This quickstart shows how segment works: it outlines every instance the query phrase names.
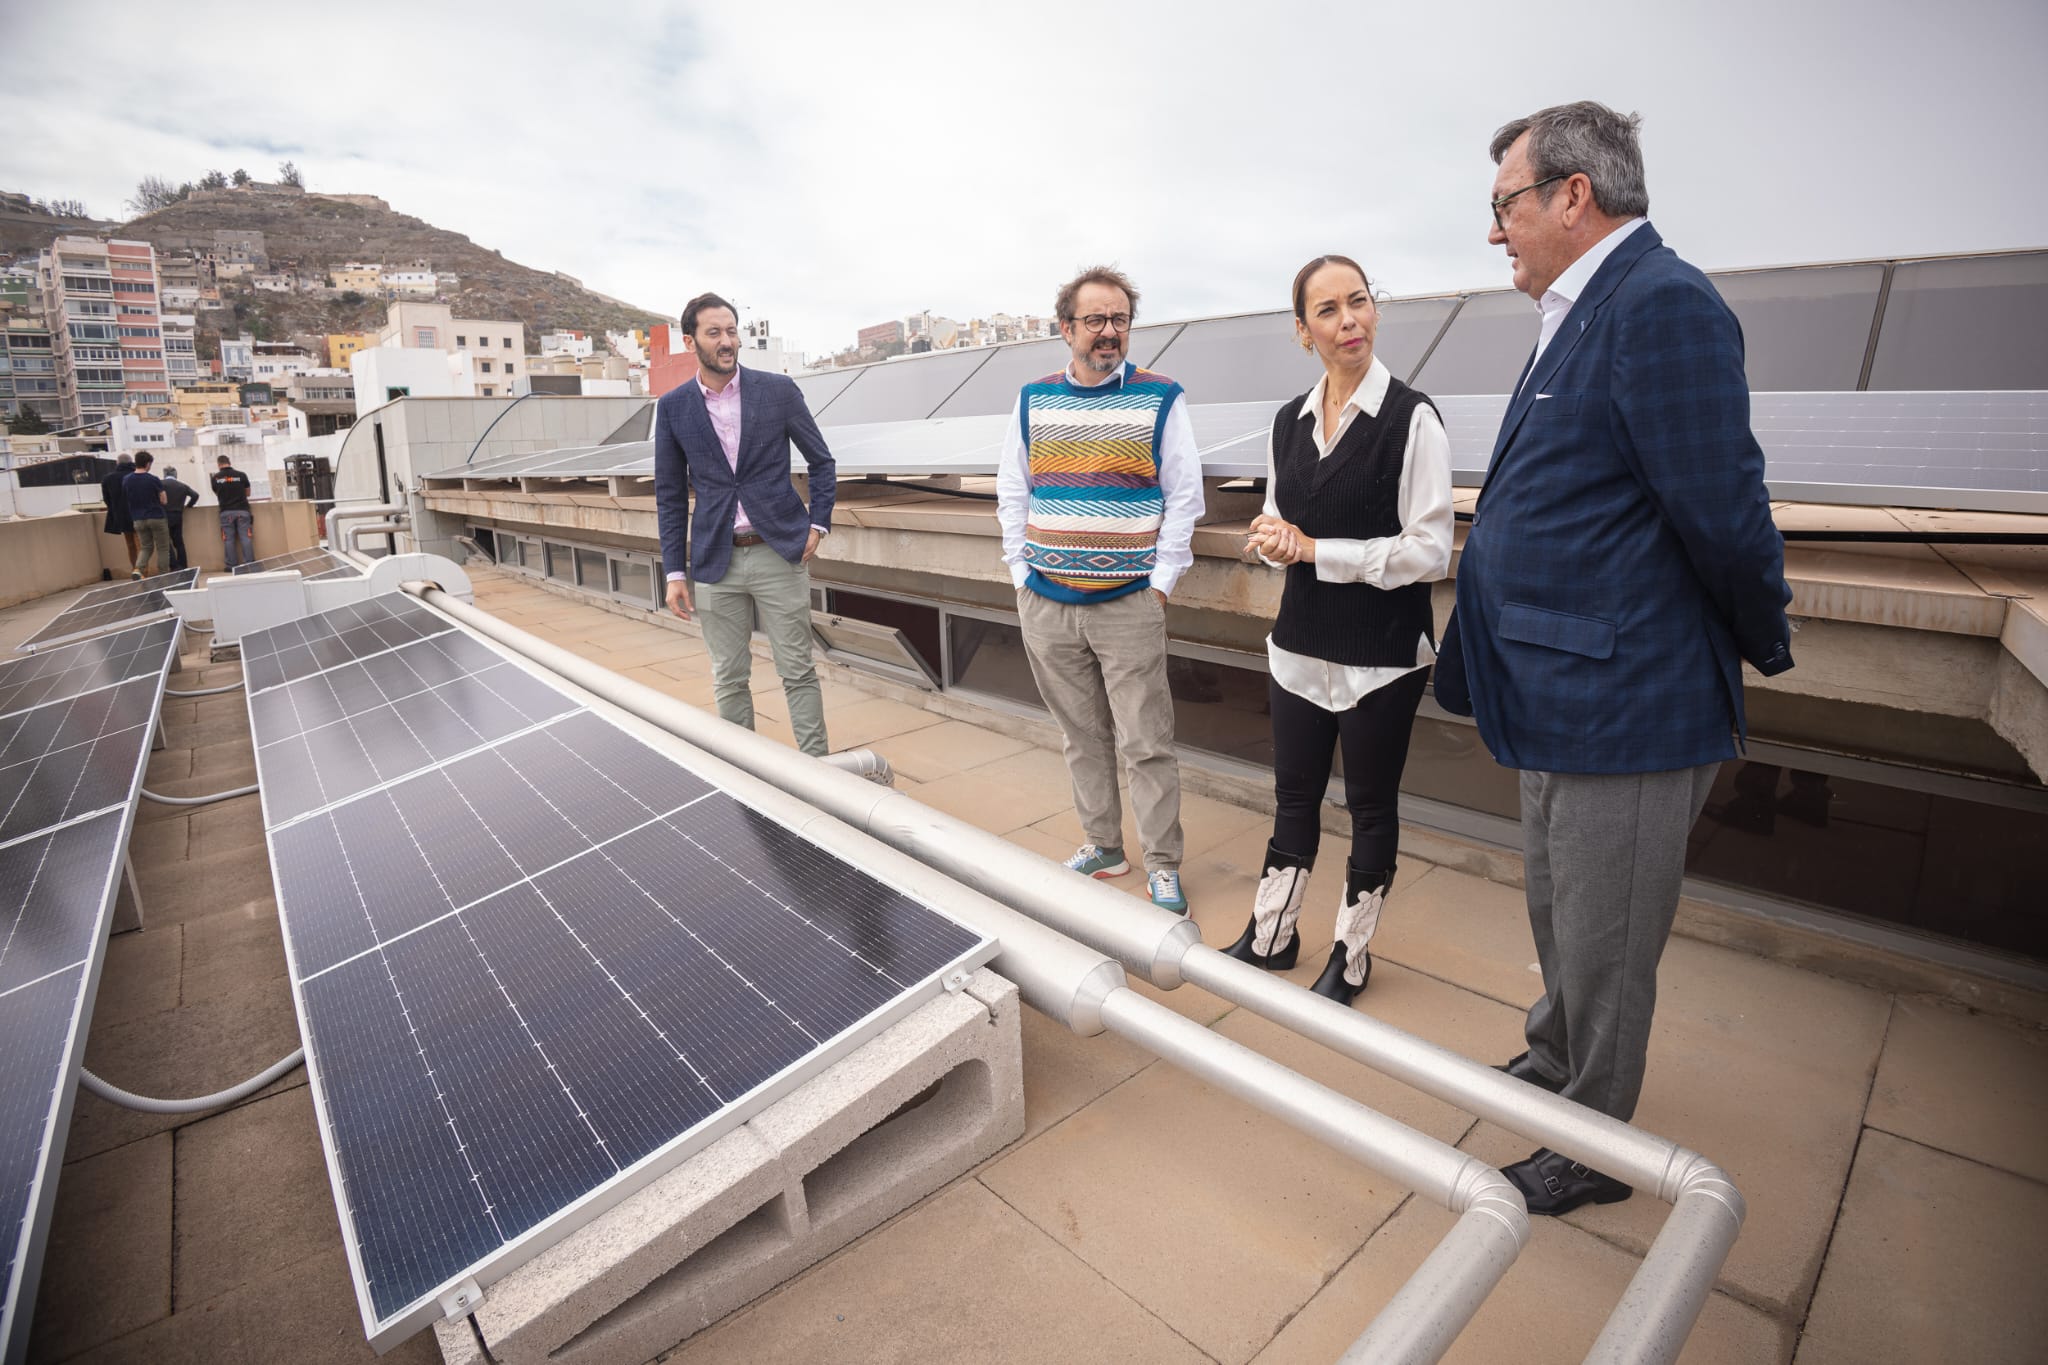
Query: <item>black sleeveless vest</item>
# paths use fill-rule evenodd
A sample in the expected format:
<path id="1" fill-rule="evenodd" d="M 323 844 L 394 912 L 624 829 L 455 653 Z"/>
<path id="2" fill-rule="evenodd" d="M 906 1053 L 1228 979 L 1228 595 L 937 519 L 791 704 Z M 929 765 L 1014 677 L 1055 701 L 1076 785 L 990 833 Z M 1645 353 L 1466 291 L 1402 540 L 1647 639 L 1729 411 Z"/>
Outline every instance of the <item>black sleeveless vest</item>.
<path id="1" fill-rule="evenodd" d="M 1280 407 L 1273 430 L 1274 498 L 1280 515 L 1311 538 L 1374 539 L 1399 534 L 1398 490 L 1415 409 L 1431 400 L 1393 377 L 1376 417 L 1360 411 L 1328 458 L 1318 458 L 1312 420 L 1300 420 L 1308 394 Z M 1319 581 L 1314 564 L 1297 563 L 1287 567 L 1282 601 L 1271 639 L 1283 649 L 1343 666 L 1413 667 L 1418 637 L 1434 638 L 1430 584 L 1416 583 L 1388 590 L 1361 583 L 1336 584 Z"/>

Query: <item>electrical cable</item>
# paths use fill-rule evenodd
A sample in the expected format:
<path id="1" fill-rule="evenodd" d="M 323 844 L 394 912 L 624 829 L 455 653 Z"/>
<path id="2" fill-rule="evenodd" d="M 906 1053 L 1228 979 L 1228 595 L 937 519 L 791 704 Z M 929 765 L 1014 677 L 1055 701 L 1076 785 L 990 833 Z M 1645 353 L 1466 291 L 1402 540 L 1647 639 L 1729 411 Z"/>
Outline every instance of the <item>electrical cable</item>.
<path id="1" fill-rule="evenodd" d="M 102 1099 L 129 1109 L 155 1114 L 188 1114 L 205 1112 L 225 1107 L 248 1097 L 301 1065 L 305 1055 L 302 1047 L 243 1083 L 210 1095 L 185 1099 L 159 1099 L 137 1095 L 107 1082 L 81 1067 L 80 1082 L 84 1088 Z"/>

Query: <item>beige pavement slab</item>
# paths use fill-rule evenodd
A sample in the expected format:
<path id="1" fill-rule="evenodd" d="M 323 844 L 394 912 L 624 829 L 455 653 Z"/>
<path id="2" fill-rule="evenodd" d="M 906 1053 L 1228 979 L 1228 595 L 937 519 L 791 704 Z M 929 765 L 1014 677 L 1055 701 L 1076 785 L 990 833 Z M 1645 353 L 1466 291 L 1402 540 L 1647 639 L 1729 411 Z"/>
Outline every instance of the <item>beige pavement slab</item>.
<path id="1" fill-rule="evenodd" d="M 67 1161 L 61 1173 L 34 1317 L 30 1356 L 39 1360 L 58 1360 L 130 1332 L 170 1313 L 172 1293 L 171 1222 L 173 1156 L 171 1135 L 159 1134 L 92 1157 Z"/>
<path id="2" fill-rule="evenodd" d="M 1829 1257 L 1812 1303 L 1796 1359 L 1802 1365 L 1916 1365 L 1920 1362 L 1968 1362 L 1972 1365 L 2039 1365 L 2048 1339 L 2048 1295 L 2042 1292 L 2042 1265 L 2048 1262 L 2048 1186 L 1875 1131 L 1865 1133 L 1850 1180 Z"/>
<path id="3" fill-rule="evenodd" d="M 1451 1365 L 1573 1365 L 1584 1358 L 1640 1262 L 1636 1258 L 1556 1220 L 1538 1220 L 1529 1245 L 1443 1359 Z M 1339 1358 L 1454 1224 L 1453 1214 L 1413 1197 L 1401 1209 L 1256 1358 L 1257 1365 L 1322 1365 Z M 1758 1365 L 1790 1359 L 1790 1334 L 1781 1323 L 1722 1294 L 1713 1294 L 1679 1357 L 1680 1365 Z"/>
<path id="4" fill-rule="evenodd" d="M 1023 825 L 1035 823 L 1065 805 L 1070 798 L 1064 793 L 1054 794 L 1006 780 L 985 768 L 966 773 L 958 773 L 923 785 L 919 798 L 922 802 L 993 833 L 1004 834 Z"/>
<path id="5" fill-rule="evenodd" d="M 1660 999 L 1637 1126 L 1704 1154 L 1726 1168 L 1748 1203 L 1748 1219 L 1721 1275 L 1721 1285 L 1746 1302 L 1789 1313 L 1805 1302 L 1820 1267 L 1855 1144 L 1888 1010 L 1887 996 L 1710 945 L 1677 938 L 1668 946 L 1660 972 Z M 1567 1220 L 1637 1255 L 1647 1249 L 1670 1207 L 1640 1192 L 1623 1204 L 1577 1209 Z M 1464 1146 L 1495 1166 L 1523 1158 L 1536 1145 L 1486 1124 Z"/>
<path id="6" fill-rule="evenodd" d="M 1213 1357 L 1226 1363 L 1248 1360 L 1396 1207 L 1405 1192 L 1356 1163 L 1171 1066 L 1147 1069 L 983 1171 L 981 1179 L 1002 1198 Z M 1244 1029 L 1286 1060 L 1339 1069 L 1348 1065 L 1300 1040 L 1249 1022 Z M 1452 1114 L 1453 1133 L 1467 1121 Z"/>
<path id="7" fill-rule="evenodd" d="M 231 849 L 170 864 L 138 865 L 145 919 L 150 926 L 179 922 L 241 908 L 253 902 L 269 900 L 274 889 L 268 859 L 247 849 Z"/>
<path id="8" fill-rule="evenodd" d="M 184 949 L 181 980 L 181 1003 L 192 1005 L 215 998 L 241 996 L 260 983 L 277 982 L 277 989 L 288 990 L 282 931 L 274 900 L 262 899 L 226 911 L 189 920 L 182 926 Z"/>
<path id="9" fill-rule="evenodd" d="M 191 834 L 187 856 L 196 857 L 261 849 L 265 842 L 261 803 L 259 795 L 251 795 L 200 808 L 190 816 Z"/>
<path id="10" fill-rule="evenodd" d="M 137 820 L 132 831 L 128 850 L 130 859 L 138 866 L 180 862 L 186 858 L 190 847 L 191 813 L 185 812 L 178 817 L 152 820 Z"/>
<path id="11" fill-rule="evenodd" d="M 1869 1126 L 2041 1181 L 2048 1181 L 2048 1032 L 1927 1002 L 1900 999 L 1895 1005 L 1866 1120 Z"/>
<path id="12" fill-rule="evenodd" d="M 1444 868 L 1435 868 L 1392 900 L 1373 942 L 1377 955 L 1525 1009 L 1543 995 L 1522 890 Z M 1503 1042 L 1509 1045 L 1501 1060 L 1521 1050 L 1518 1032 Z"/>
<path id="13" fill-rule="evenodd" d="M 177 1007 L 180 1000 L 183 926 L 170 923 L 111 936 L 90 1020 L 92 1027 L 112 1027 Z"/>
<path id="14" fill-rule="evenodd" d="M 1054 1362 L 1173 1365 L 1205 1361 L 1202 1353 L 976 1182 L 966 1179 L 662 1358 L 690 1365 L 745 1361 L 750 1365 L 815 1365 L 819 1362 L 920 1365 L 926 1362 Z"/>
<path id="15" fill-rule="evenodd" d="M 879 740 L 872 746 L 889 759 L 892 768 L 918 781 L 930 781 L 974 768 L 1033 746 L 1026 742 L 964 721 L 944 720 L 939 723 Z"/>
<path id="16" fill-rule="evenodd" d="M 317 1130 L 310 1087 L 300 1086 L 188 1125 L 177 1132 L 175 1287 L 180 1311 L 339 1245 L 340 1230 Z"/>
<path id="17" fill-rule="evenodd" d="M 1146 1050 L 1107 1033 L 1083 1038 L 1038 1011 L 1027 1009 L 1021 1013 L 1022 1048 L 1027 1141 L 1156 1061 Z"/>
<path id="18" fill-rule="evenodd" d="M 828 731 L 835 749 L 868 747 L 883 739 L 940 723 L 945 717 L 891 699 L 875 697 L 866 699 L 851 706 L 827 711 Z"/>

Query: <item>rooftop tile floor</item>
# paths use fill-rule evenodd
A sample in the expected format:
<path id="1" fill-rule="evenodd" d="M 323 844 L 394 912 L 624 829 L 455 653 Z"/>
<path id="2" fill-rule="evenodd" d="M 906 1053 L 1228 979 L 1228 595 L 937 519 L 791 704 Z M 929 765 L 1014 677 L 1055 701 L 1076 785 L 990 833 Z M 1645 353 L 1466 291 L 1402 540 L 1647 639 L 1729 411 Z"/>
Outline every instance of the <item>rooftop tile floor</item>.
<path id="1" fill-rule="evenodd" d="M 1024 1017 L 1027 1134 L 977 1171 L 669 1354 L 675 1361 L 1328 1361 L 1337 1357 L 1450 1224 L 1449 1214 L 1112 1037 L 1079 1039 L 1029 1010 Z M 1908 996 L 1896 996 L 1695 940 L 1676 939 L 1667 953 L 1641 1124 L 1724 1164 L 1749 1200 L 1750 1218 L 1682 1359 L 1691 1362 L 2039 1361 L 2048 1326 L 2040 1267 L 2048 1249 L 2048 1032 Z M 299 1071 L 234 1109 L 200 1118 L 152 1118 L 79 1097 L 35 1316 L 33 1362 L 367 1361 L 304 1076 Z M 256 797 L 195 810 L 143 804 L 133 843 L 147 925 L 111 941 L 86 1063 L 115 1084 L 159 1095 L 201 1094 L 248 1076 L 298 1045 Z M 1518 1052 L 1520 1012 L 1539 990 L 1519 890 L 1408 855 L 1376 948 L 1379 963 L 1362 1009 L 1487 1062 Z M 896 765 L 904 791 L 1049 856 L 1064 856 L 1078 837 L 1057 754 L 990 727 L 867 692 L 837 674 L 824 683 L 834 747 L 873 747 Z M 1454 1361 L 1577 1361 L 1588 1347 L 1662 1219 L 1665 1206 L 1644 1197 L 1539 1223 L 1530 1247 L 1450 1354 Z M 708 666 L 695 635 L 619 615 L 488 569 L 475 576 L 480 607 L 693 705 L 710 706 Z M 1160 997 L 1195 1020 L 1491 1162 L 1516 1160 L 1532 1146 L 1189 987 Z M 1243 927 L 1266 814 L 1191 794 L 1185 879 L 1193 915 L 1213 944 Z M 254 781 L 244 700 L 232 694 L 166 703 L 167 749 L 153 756 L 147 782 L 167 794 L 196 794 Z M 1328 945 L 1340 860 L 1327 860 L 1313 880 L 1298 981 L 1312 981 Z M 789 742 L 778 685 L 764 660 L 754 673 L 761 731 Z M 55 609 L 54 597 L 0 612 L 0 649 L 12 648 Z M 236 680 L 237 665 L 207 663 L 203 637 L 191 637 L 181 690 Z M 433 1361 L 432 1334 L 420 1334 L 384 1359 Z"/>

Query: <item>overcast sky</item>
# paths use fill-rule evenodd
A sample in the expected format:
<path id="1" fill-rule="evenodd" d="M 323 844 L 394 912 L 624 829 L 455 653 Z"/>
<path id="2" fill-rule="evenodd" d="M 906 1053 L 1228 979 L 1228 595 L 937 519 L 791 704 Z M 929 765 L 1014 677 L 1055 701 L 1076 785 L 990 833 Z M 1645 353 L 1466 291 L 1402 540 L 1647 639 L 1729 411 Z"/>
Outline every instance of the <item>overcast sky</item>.
<path id="1" fill-rule="evenodd" d="M 1484 242 L 1491 130 L 1540 106 L 1585 97 L 1641 113 L 1653 220 L 1676 250 L 1706 268 L 2048 244 L 2041 138 L 2048 121 L 2048 5 L 2036 0 L 1629 3 L 1340 4 L 1002 5 L 976 3 L 544 4 L 287 6 L 0 0 L 0 47 L 17 78 L 0 188 L 78 200 L 112 218 L 146 173 L 179 181 L 241 165 L 263 180 L 290 157 L 315 191 L 365 192 L 533 267 L 567 271 L 595 289 L 671 314 L 696 290 L 717 288 L 808 352 L 836 350 L 862 325 L 923 308 L 956 316 L 1049 311 L 1054 288 L 1078 266 L 1108 259 L 1133 273 L 1150 321 L 1283 306 L 1295 267 L 1323 250 L 1354 255 L 1393 294 L 1504 285 L 1504 260 Z"/>

